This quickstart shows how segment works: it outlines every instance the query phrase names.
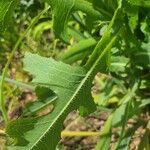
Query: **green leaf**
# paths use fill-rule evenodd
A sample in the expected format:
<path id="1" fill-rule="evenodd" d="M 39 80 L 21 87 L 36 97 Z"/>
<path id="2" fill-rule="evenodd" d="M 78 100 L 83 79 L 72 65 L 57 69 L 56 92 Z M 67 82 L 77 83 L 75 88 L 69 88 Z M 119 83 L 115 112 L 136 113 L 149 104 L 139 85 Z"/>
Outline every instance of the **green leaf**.
<path id="1" fill-rule="evenodd" d="M 110 145 L 111 139 L 111 130 L 112 124 L 113 114 L 111 114 L 107 120 L 105 124 L 103 129 L 100 134 L 100 139 L 96 147 L 96 150 L 108 150 Z"/>
<path id="2" fill-rule="evenodd" d="M 38 98 L 37 100 L 33 102 L 29 102 L 26 106 L 23 113 L 24 116 L 34 115 L 37 112 L 43 109 L 47 106 L 49 105 L 57 99 L 57 97 L 50 89 L 43 87 L 38 87 L 40 86 L 36 87 L 35 91 Z"/>
<path id="3" fill-rule="evenodd" d="M 99 12 L 93 8 L 92 3 L 85 0 L 75 0 L 74 10 L 77 11 L 81 11 L 88 15 L 89 16 L 94 18 L 95 19 L 103 20 L 107 20 L 108 18 L 104 16 Z"/>
<path id="4" fill-rule="evenodd" d="M 128 20 L 129 27 L 130 27 L 132 32 L 135 30 L 138 24 L 139 16 L 138 17 L 139 13 L 138 14 L 139 10 L 139 7 L 134 5 L 130 5 L 130 4 L 126 2 L 125 5 L 125 10 L 128 17 L 129 22 Z"/>
<path id="5" fill-rule="evenodd" d="M 100 12 L 102 14 L 108 19 L 110 19 L 113 15 L 114 10 L 117 8 L 117 2 L 116 1 L 104 0 L 106 1 L 100 0 L 102 1 L 98 0 L 93 0 L 93 4 L 94 8 Z"/>
<path id="6" fill-rule="evenodd" d="M 70 37 L 67 26 L 68 21 L 70 16 L 72 12 L 77 11 L 81 11 L 87 14 L 96 19 L 99 19 L 106 20 L 101 14 L 92 7 L 92 3 L 88 2 L 84 0 L 45 0 L 51 5 L 53 12 L 53 17 L 54 21 L 53 26 L 55 33 L 56 37 L 62 39 L 64 42 L 69 43 Z"/>
<path id="7" fill-rule="evenodd" d="M 150 7 L 150 0 L 127 0 L 130 4 L 143 7 Z"/>
<path id="8" fill-rule="evenodd" d="M 69 17 L 74 5 L 74 1 L 76 0 L 47 0 L 47 1 L 51 6 L 53 11 L 54 17 L 53 15 L 54 21 L 53 26 L 56 37 L 61 39 L 65 41 L 67 43 L 69 43 L 70 38 L 69 34 L 67 30 L 67 25 Z"/>
<path id="9" fill-rule="evenodd" d="M 111 60 L 112 62 L 110 67 L 110 71 L 113 72 L 120 74 L 120 73 L 125 71 L 125 68 L 127 64 L 129 61 L 129 59 L 123 56 L 112 56 Z"/>
<path id="10" fill-rule="evenodd" d="M 61 56 L 61 60 L 66 63 L 72 63 L 80 59 L 82 59 L 83 56 L 85 52 L 89 51 L 90 48 L 95 46 L 97 42 L 95 39 L 91 38 L 83 40 L 82 40 L 78 43 L 69 49 Z"/>
<path id="11" fill-rule="evenodd" d="M 82 67 L 72 67 L 69 65 L 56 61 L 51 58 L 46 58 L 36 55 L 29 53 L 26 54 L 24 62 L 25 64 L 25 70 L 31 73 L 35 77 L 33 81 L 36 85 L 43 86 L 51 89 L 56 94 L 58 98 L 54 106 L 53 112 L 44 116 L 36 118 L 26 119 L 18 119 L 20 120 L 10 122 L 7 127 L 6 131 L 12 138 L 16 139 L 16 146 L 12 147 L 15 149 L 24 150 L 40 150 L 44 148 L 46 150 L 50 150 L 48 149 L 54 150 L 57 144 L 60 139 L 60 134 L 62 127 L 63 122 L 66 117 L 71 111 L 79 109 L 83 115 L 87 114 L 95 110 L 95 105 L 91 93 L 92 82 L 97 72 L 101 70 L 101 66 L 103 63 L 103 58 L 107 58 L 108 54 L 116 41 L 117 36 L 119 32 L 115 32 L 112 36 L 108 36 L 107 32 L 102 39 L 102 43 L 99 42 L 94 50 L 99 54 L 94 60 L 95 53 L 93 56 L 92 54 L 92 59 L 89 64 Z M 111 28 L 116 18 L 119 9 L 117 9 L 113 18 L 110 24 L 109 29 Z M 100 52 L 97 52 L 100 48 L 101 46 Z"/>
<path id="12" fill-rule="evenodd" d="M 124 135 L 120 143 L 120 145 L 119 145 L 117 150 L 128 150 L 130 148 L 130 144 L 132 140 L 132 137 L 135 133 L 138 128 L 142 125 L 144 124 L 142 122 L 138 122 L 137 124 L 130 128 L 129 128 L 126 130 L 125 131 Z"/>
<path id="13" fill-rule="evenodd" d="M 112 123 L 113 127 L 116 127 L 121 125 L 119 124 L 123 122 L 122 121 L 124 118 L 125 113 L 127 105 L 128 104 L 124 104 L 122 105 L 115 110 L 113 119 Z"/>
<path id="14" fill-rule="evenodd" d="M 146 106 L 150 104 L 150 99 L 149 98 L 147 99 L 141 99 L 143 100 L 140 99 L 139 101 L 135 101 L 133 105 L 132 103 L 132 107 L 129 109 L 131 109 L 130 113 L 130 117 L 131 117 L 135 114 L 140 113 L 142 109 Z"/>
<path id="15" fill-rule="evenodd" d="M 44 21 L 46 22 L 39 23 L 39 24 L 35 26 L 34 30 L 32 31 L 33 33 L 33 37 L 37 40 L 39 40 L 42 34 L 45 30 L 50 30 L 52 27 L 52 21 Z"/>
<path id="16" fill-rule="evenodd" d="M 100 40 L 96 46 L 93 52 L 88 60 L 86 64 L 86 68 L 87 68 L 93 64 L 93 63 L 99 56 L 104 48 L 109 43 L 110 39 L 114 38 L 118 32 L 119 32 L 122 25 L 121 9 L 122 5 L 122 0 L 120 1 L 119 2 L 118 8 L 115 11 L 111 21 L 110 21 L 109 25 L 103 34 L 102 38 Z M 110 65 L 110 51 L 108 51 L 107 54 L 106 59 L 104 56 L 103 59 L 103 64 L 102 62 L 101 66 L 105 67 L 109 65 Z M 114 27 L 115 25 L 115 29 Z"/>
<path id="17" fill-rule="evenodd" d="M 144 135 L 143 136 L 139 145 L 138 150 L 150 150 L 150 130 L 147 128 Z"/>
<path id="18" fill-rule="evenodd" d="M 60 138 L 60 134 L 62 127 L 63 122 L 68 113 L 74 110 L 78 109 L 82 110 L 82 113 L 87 114 L 95 110 L 95 105 L 91 93 L 92 81 L 95 75 L 98 71 L 101 64 L 102 59 L 106 54 L 112 47 L 117 37 L 114 37 L 103 50 L 99 57 L 90 68 L 89 70 L 79 67 L 72 67 L 69 65 L 59 62 L 57 62 L 50 58 L 44 58 L 33 54 L 27 53 L 24 61 L 25 65 L 25 70 L 31 73 L 36 78 L 32 81 L 36 84 L 42 86 L 49 88 L 57 94 L 58 98 L 56 101 L 53 112 L 45 116 L 34 119 L 25 120 L 21 119 L 16 121 L 12 121 L 7 128 L 7 132 L 12 138 L 16 138 L 18 147 L 13 147 L 20 150 L 24 149 L 25 150 L 34 149 L 38 150 L 42 149 L 49 150 L 49 149 L 54 150 Z M 21 136 L 23 143 L 19 141 L 21 135 Z M 33 125 L 31 130 L 30 125 Z M 26 129 L 24 132 L 24 127 Z M 29 127 L 29 129 L 26 128 Z"/>
<path id="19" fill-rule="evenodd" d="M 11 20 L 12 14 L 14 9 L 17 4 L 18 0 L 1 0 L 0 3 L 0 33 L 5 31 L 5 30 L 8 26 Z"/>
<path id="20" fill-rule="evenodd" d="M 134 57 L 132 58 L 134 59 L 136 64 L 143 67 L 144 68 L 145 68 L 149 69 L 150 67 L 150 52 L 149 47 L 150 49 L 150 43 L 142 43 L 142 49 L 141 50 L 136 52 Z"/>
<path id="21" fill-rule="evenodd" d="M 24 61 L 25 65 L 25 70 L 31 72 L 35 78 L 33 81 L 35 83 L 49 88 L 57 94 L 58 98 L 56 101 L 53 112 L 45 116 L 34 119 L 29 119 L 29 121 L 21 119 L 19 124 L 19 120 L 13 122 L 8 126 L 7 131 L 12 137 L 17 138 L 18 142 L 17 145 L 19 145 L 18 149 L 40 149 L 44 148 L 45 150 L 48 149 L 54 150 L 57 143 L 60 138 L 60 132 L 62 127 L 63 121 L 68 113 L 73 110 L 79 109 L 79 106 L 85 107 L 87 113 L 93 112 L 95 110 L 95 106 L 91 94 L 92 78 L 90 77 L 92 72 L 86 72 L 85 68 L 76 67 L 72 67 L 63 63 L 54 61 L 53 59 L 45 58 L 32 54 L 27 54 Z M 23 138 L 23 146 L 19 139 L 20 135 L 15 130 L 22 132 Z M 24 132 L 23 128 L 30 126 L 31 123 L 34 128 L 28 130 Z"/>

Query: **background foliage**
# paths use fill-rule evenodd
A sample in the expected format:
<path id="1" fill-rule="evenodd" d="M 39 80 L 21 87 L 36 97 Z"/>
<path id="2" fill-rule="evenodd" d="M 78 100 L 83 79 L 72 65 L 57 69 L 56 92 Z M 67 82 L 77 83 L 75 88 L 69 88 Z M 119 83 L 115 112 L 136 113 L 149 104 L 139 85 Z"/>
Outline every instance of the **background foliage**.
<path id="1" fill-rule="evenodd" d="M 102 111 L 109 114 L 103 128 L 98 133 L 99 140 L 94 148 L 98 150 L 117 149 L 130 149 L 130 145 L 135 134 L 139 127 L 143 127 L 145 131 L 142 135 L 140 144 L 137 146 L 139 150 L 144 149 L 148 150 L 150 146 L 150 124 L 149 117 L 141 118 L 142 114 L 149 113 L 150 91 L 150 31 L 149 27 L 150 23 L 150 1 L 138 0 L 135 1 L 131 0 L 114 0 L 116 1 L 108 0 L 48 0 L 44 1 L 24 0 L 19 1 L 15 0 L 0 0 L 0 59 L 1 87 L 0 91 L 1 117 L 1 128 L 4 133 L 4 147 L 9 149 L 52 149 L 63 149 L 61 144 L 58 144 L 60 138 L 64 120 L 71 111 L 77 110 L 82 117 L 98 111 Z M 117 129 L 117 136 L 116 141 L 112 144 L 111 140 L 113 128 Z M 131 118 L 136 122 L 129 128 L 128 123 Z M 7 81 L 4 85 L 4 80 Z M 30 97 L 25 97 L 30 94 Z"/>

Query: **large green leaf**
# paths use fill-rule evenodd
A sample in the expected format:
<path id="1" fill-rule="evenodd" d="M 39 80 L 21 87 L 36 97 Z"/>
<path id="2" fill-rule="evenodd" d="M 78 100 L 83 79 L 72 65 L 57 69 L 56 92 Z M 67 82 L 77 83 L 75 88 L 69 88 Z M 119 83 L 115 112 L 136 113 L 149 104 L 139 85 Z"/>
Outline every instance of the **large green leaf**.
<path id="1" fill-rule="evenodd" d="M 25 65 L 25 70 L 31 73 L 35 78 L 33 81 L 35 84 L 49 88 L 57 94 L 58 98 L 56 101 L 53 112 L 45 116 L 37 118 L 29 119 L 22 119 L 11 122 L 7 128 L 7 132 L 11 137 L 16 138 L 17 143 L 18 147 L 13 147 L 20 150 L 24 149 L 26 150 L 33 149 L 40 150 L 44 148 L 45 150 L 49 150 L 49 149 L 53 150 L 57 144 L 60 138 L 60 130 L 61 132 L 63 122 L 65 118 L 70 111 L 75 110 L 79 108 L 83 114 L 89 113 L 95 111 L 95 106 L 91 95 L 91 91 L 92 81 L 99 68 L 101 64 L 101 60 L 114 44 L 116 37 L 110 39 L 110 43 L 106 46 L 98 58 L 88 71 L 84 68 L 78 67 L 72 67 L 68 65 L 61 62 L 57 62 L 50 58 L 46 58 L 38 56 L 33 54 L 27 53 L 24 61 Z"/>
<path id="2" fill-rule="evenodd" d="M 55 147 L 60 137 L 60 133 L 62 126 L 63 121 L 68 113 L 73 110 L 77 110 L 79 106 L 83 106 L 80 108 L 85 108 L 86 112 L 91 112 L 95 110 L 95 106 L 90 93 L 91 89 L 91 80 L 90 76 L 92 72 L 87 73 L 85 69 L 81 68 L 75 68 L 60 62 L 57 62 L 50 58 L 44 58 L 37 55 L 31 54 L 27 54 L 24 61 L 25 65 L 25 70 L 31 72 L 35 76 L 34 83 L 44 86 L 51 89 L 57 94 L 58 98 L 56 101 L 54 110 L 52 113 L 40 118 L 25 120 L 27 119 L 19 120 L 15 121 L 10 124 L 7 130 L 12 137 L 16 137 L 18 141 L 17 144 L 19 145 L 18 149 L 49 149 L 53 150 Z M 22 130 L 26 127 L 26 131 Z M 22 135 L 22 138 L 19 136 Z"/>
<path id="3" fill-rule="evenodd" d="M 19 0 L 1 0 L 0 3 L 0 33 L 5 31 L 5 30 L 9 24 L 12 16 L 12 13 L 14 9 L 17 4 L 17 1 Z"/>
<path id="4" fill-rule="evenodd" d="M 69 43 L 70 37 L 70 35 L 68 31 L 67 24 L 70 16 L 72 12 L 78 11 L 82 11 L 83 12 L 89 16 L 95 18 L 95 19 L 106 20 L 106 18 L 101 15 L 102 14 L 95 10 L 94 9 L 92 6 L 92 3 L 88 2 L 84 0 L 45 0 L 51 5 L 53 12 L 53 17 L 54 21 L 53 26 L 55 33 L 56 37 L 62 39 L 64 42 Z"/>
<path id="5" fill-rule="evenodd" d="M 63 122 L 69 112 L 79 109 L 83 115 L 93 112 L 95 109 L 95 105 L 91 93 L 92 82 L 97 72 L 102 70 L 105 68 L 102 68 L 104 58 L 108 57 L 108 54 L 113 46 L 116 40 L 119 31 L 119 27 L 111 35 L 109 32 L 113 26 L 118 15 L 119 8 L 117 9 L 107 30 L 103 37 L 98 43 L 94 50 L 94 54 L 90 57 L 91 61 L 90 61 L 83 67 L 73 67 L 67 64 L 53 60 L 52 58 L 46 58 L 39 56 L 35 54 L 27 53 L 24 60 L 25 70 L 31 73 L 35 77 L 33 81 L 37 86 L 43 86 L 52 90 L 58 97 L 54 104 L 54 108 L 52 112 L 44 116 L 35 118 L 19 119 L 15 121 L 10 122 L 6 130 L 9 135 L 16 140 L 15 147 L 14 145 L 13 149 L 26 150 L 42 150 L 40 149 L 49 150 L 54 150 L 57 144 L 60 139 L 60 134 L 62 127 Z"/>

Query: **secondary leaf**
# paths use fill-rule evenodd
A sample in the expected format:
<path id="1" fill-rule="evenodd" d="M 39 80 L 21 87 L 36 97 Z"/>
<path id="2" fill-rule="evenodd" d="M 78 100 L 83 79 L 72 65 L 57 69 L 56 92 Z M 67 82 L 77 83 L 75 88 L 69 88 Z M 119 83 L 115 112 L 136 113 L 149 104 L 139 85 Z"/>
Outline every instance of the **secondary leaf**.
<path id="1" fill-rule="evenodd" d="M 54 21 L 53 26 L 55 33 L 55 34 L 57 38 L 61 38 L 63 40 L 68 43 L 70 39 L 69 35 L 67 31 L 67 23 L 71 12 L 74 5 L 74 1 L 76 0 L 47 0 L 47 2 L 52 6 L 54 17 L 53 15 Z"/>
<path id="2" fill-rule="evenodd" d="M 17 1 L 19 0 L 1 0 L 0 3 L 0 33 L 5 31 L 5 30 L 8 26 L 11 19 L 12 15 L 14 9 L 17 4 Z"/>
<path id="3" fill-rule="evenodd" d="M 33 34 L 33 37 L 37 40 L 39 40 L 42 34 L 45 30 L 50 30 L 52 27 L 52 21 L 46 21 L 41 23 L 40 23 L 36 26 L 35 27 L 33 31 L 32 30 Z"/>
<path id="4" fill-rule="evenodd" d="M 150 0 L 128 0 L 129 3 L 133 5 L 144 7 L 150 7 Z"/>
<path id="5" fill-rule="evenodd" d="M 138 148 L 138 150 L 149 150 L 150 148 L 150 121 L 148 121 L 147 125 L 146 130 L 141 140 L 140 144 Z"/>
<path id="6" fill-rule="evenodd" d="M 37 112 L 43 109 L 47 106 L 54 102 L 57 98 L 57 97 L 50 89 L 43 87 L 37 87 L 35 90 L 36 94 L 38 98 L 36 101 L 28 103 L 25 108 L 24 111 L 23 115 L 26 116 L 30 115 L 34 115 Z"/>
<path id="7" fill-rule="evenodd" d="M 114 11 L 117 7 L 117 1 L 115 0 L 114 1 L 110 0 L 93 0 L 93 5 L 96 10 L 97 10 L 107 18 L 110 19 L 112 16 L 114 12 Z"/>
<path id="8" fill-rule="evenodd" d="M 82 57 L 83 59 L 83 56 L 87 51 L 90 52 L 89 49 L 95 46 L 97 42 L 95 39 L 91 38 L 87 39 L 82 40 L 74 46 L 72 47 L 68 50 L 61 56 L 61 60 L 66 63 L 72 63 L 76 61 L 81 59 Z"/>
<path id="9" fill-rule="evenodd" d="M 100 139 L 96 147 L 96 150 L 108 150 L 109 148 L 109 147 L 111 140 L 111 132 L 112 124 L 113 114 L 111 114 L 107 120 L 105 124 L 103 129 L 100 134 Z"/>
<path id="10" fill-rule="evenodd" d="M 138 17 L 139 13 L 138 15 L 139 7 L 134 5 L 130 5 L 130 4 L 126 2 L 125 5 L 125 10 L 128 16 L 128 21 L 129 19 L 128 23 L 130 27 L 132 32 L 135 30 L 138 24 L 139 16 Z"/>
<path id="11" fill-rule="evenodd" d="M 56 37 L 62 39 L 64 42 L 69 43 L 70 37 L 67 26 L 68 20 L 72 12 L 77 11 L 81 11 L 93 18 L 103 20 L 107 20 L 106 18 L 101 15 L 102 14 L 95 10 L 94 9 L 92 6 L 92 3 L 88 2 L 84 0 L 47 0 L 47 2 L 51 5 L 53 12 L 54 16 L 53 14 L 54 21 L 53 26 L 55 33 Z"/>
<path id="12" fill-rule="evenodd" d="M 125 71 L 125 67 L 129 61 L 129 59 L 123 56 L 113 56 L 112 58 L 112 62 L 110 67 L 110 71 L 113 72 L 120 74 L 120 73 Z"/>

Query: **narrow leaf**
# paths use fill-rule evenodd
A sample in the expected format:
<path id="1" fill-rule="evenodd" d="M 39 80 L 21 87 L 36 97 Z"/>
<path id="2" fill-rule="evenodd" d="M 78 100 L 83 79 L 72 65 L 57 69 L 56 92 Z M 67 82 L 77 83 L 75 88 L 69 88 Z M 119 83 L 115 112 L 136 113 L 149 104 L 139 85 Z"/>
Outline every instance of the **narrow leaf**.
<path id="1" fill-rule="evenodd" d="M 61 60 L 66 63 L 73 63 L 73 62 L 78 60 L 82 58 L 85 52 L 89 51 L 90 48 L 95 46 L 96 44 L 97 43 L 95 39 L 91 38 L 83 40 L 82 40 L 74 46 L 69 49 L 61 56 Z M 75 57 L 77 56 L 82 56 L 80 57 Z"/>
<path id="2" fill-rule="evenodd" d="M 69 43 L 70 38 L 67 30 L 67 23 L 71 12 L 74 5 L 74 1 L 76 0 L 47 0 L 47 1 L 52 7 L 53 12 L 54 16 L 53 15 L 54 20 L 53 29 L 54 27 L 55 34 L 57 38 L 61 38 L 63 40 L 67 43 Z"/>
<path id="3" fill-rule="evenodd" d="M 10 22 L 12 15 L 14 9 L 17 4 L 17 1 L 19 0 L 1 0 L 0 3 L 0 33 L 4 32 L 5 30 L 8 26 Z"/>
<path id="4" fill-rule="evenodd" d="M 96 150 L 108 150 L 109 148 L 109 147 L 111 140 L 111 130 L 112 124 L 113 114 L 111 114 L 107 120 L 105 124 L 103 129 L 102 130 L 100 134 L 100 139 L 96 147 Z"/>

